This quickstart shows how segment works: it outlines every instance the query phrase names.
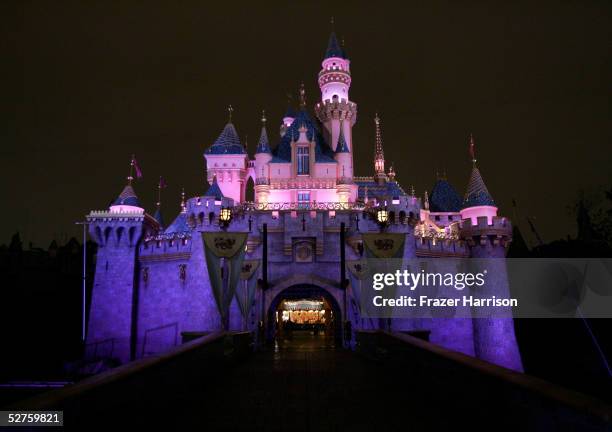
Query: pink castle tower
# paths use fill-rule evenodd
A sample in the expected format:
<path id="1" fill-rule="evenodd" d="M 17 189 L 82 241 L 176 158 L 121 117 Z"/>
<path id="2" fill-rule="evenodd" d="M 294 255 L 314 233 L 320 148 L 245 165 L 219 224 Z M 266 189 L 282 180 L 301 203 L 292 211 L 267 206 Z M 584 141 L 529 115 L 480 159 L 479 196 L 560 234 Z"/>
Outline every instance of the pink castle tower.
<path id="1" fill-rule="evenodd" d="M 230 104 L 228 109 L 229 115 L 228 122 L 221 133 L 215 141 L 205 152 L 207 179 L 208 183 L 212 185 L 214 177 L 224 196 L 233 199 L 235 203 L 244 202 L 249 161 L 247 153 L 239 138 L 235 127 L 232 122 L 232 114 L 233 110 Z"/>

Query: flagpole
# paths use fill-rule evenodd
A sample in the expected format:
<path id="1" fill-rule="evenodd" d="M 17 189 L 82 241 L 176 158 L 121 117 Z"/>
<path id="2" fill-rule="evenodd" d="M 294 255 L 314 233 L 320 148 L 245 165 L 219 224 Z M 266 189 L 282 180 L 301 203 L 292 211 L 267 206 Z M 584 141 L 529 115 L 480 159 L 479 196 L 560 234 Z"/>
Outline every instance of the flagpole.
<path id="1" fill-rule="evenodd" d="M 129 175 L 127 179 L 128 181 L 128 185 L 131 185 L 133 178 L 133 172 L 135 156 L 133 153 L 130 164 L 130 168 Z"/>
<path id="2" fill-rule="evenodd" d="M 76 225 L 83 225 L 83 256 L 82 279 L 82 320 L 81 339 L 84 344 L 86 340 L 86 276 L 87 266 L 86 243 L 86 229 L 89 224 L 86 220 L 81 222 L 75 222 Z"/>

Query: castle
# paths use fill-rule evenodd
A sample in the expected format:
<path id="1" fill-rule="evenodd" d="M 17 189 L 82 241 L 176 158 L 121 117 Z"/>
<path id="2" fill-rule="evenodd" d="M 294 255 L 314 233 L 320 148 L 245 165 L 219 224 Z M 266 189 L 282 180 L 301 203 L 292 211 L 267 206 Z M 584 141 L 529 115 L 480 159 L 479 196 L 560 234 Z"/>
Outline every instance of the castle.
<path id="1" fill-rule="evenodd" d="M 432 190 L 421 198 L 401 188 L 392 167 L 386 168 L 380 118 L 376 115 L 373 176 L 355 177 L 353 167 L 354 145 L 352 129 L 357 119 L 357 104 L 350 99 L 351 63 L 332 32 L 318 77 L 322 97 L 314 105 L 314 115 L 309 111 L 302 85 L 298 110 L 289 109 L 281 121 L 279 142 L 272 146 L 265 116 L 254 158 L 247 153 L 230 118 L 217 139 L 204 152 L 206 167 L 206 193 L 182 200 L 178 216 L 165 227 L 159 206 L 153 216 L 144 211 L 130 181 L 108 209 L 88 213 L 89 234 L 99 245 L 87 335 L 88 350 L 98 357 L 110 356 L 123 362 L 158 353 L 177 345 L 186 334 L 226 329 L 256 331 L 260 338 L 273 339 L 282 301 L 293 309 L 309 299 L 323 299 L 333 318 L 335 336 L 341 344 L 349 345 L 352 330 L 381 328 L 392 331 L 428 330 L 431 342 L 517 370 L 523 370 L 511 319 L 497 320 L 478 319 L 364 320 L 360 315 L 355 288 L 343 278 L 342 264 L 362 259 L 365 234 L 381 232 L 381 221 L 386 232 L 402 236 L 400 257 L 451 257 L 504 258 L 512 233 L 510 221 L 500 215 L 474 160 L 465 197 L 461 197 L 446 179 L 439 177 Z M 232 256 L 208 253 L 215 247 L 230 249 L 236 239 L 207 244 L 208 234 L 241 235 Z M 245 200 L 251 179 L 254 186 L 254 202 Z M 233 256 L 240 256 L 241 269 L 232 268 Z M 497 288 L 503 295 L 508 289 L 502 280 Z"/>

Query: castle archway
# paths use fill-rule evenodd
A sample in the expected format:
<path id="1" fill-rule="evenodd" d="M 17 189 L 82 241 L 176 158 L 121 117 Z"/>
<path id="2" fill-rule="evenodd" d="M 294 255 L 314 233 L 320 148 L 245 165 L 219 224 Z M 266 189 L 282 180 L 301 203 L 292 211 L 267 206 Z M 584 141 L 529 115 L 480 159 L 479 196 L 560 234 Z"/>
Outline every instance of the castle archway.
<path id="1" fill-rule="evenodd" d="M 267 327 L 266 331 L 268 341 L 273 342 L 277 349 L 291 348 L 303 349 L 340 347 L 342 343 L 342 312 L 338 301 L 328 290 L 313 284 L 297 284 L 285 288 L 273 297 L 267 310 Z"/>

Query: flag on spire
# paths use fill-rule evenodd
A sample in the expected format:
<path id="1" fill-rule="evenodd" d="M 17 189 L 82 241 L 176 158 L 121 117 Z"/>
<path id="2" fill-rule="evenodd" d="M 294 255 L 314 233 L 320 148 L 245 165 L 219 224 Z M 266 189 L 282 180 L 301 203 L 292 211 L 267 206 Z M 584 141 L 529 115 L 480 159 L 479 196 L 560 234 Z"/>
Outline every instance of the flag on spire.
<path id="1" fill-rule="evenodd" d="M 134 168 L 137 180 L 138 179 L 142 178 L 142 171 L 135 157 L 135 155 L 132 155 L 132 159 L 131 163 Z"/>

